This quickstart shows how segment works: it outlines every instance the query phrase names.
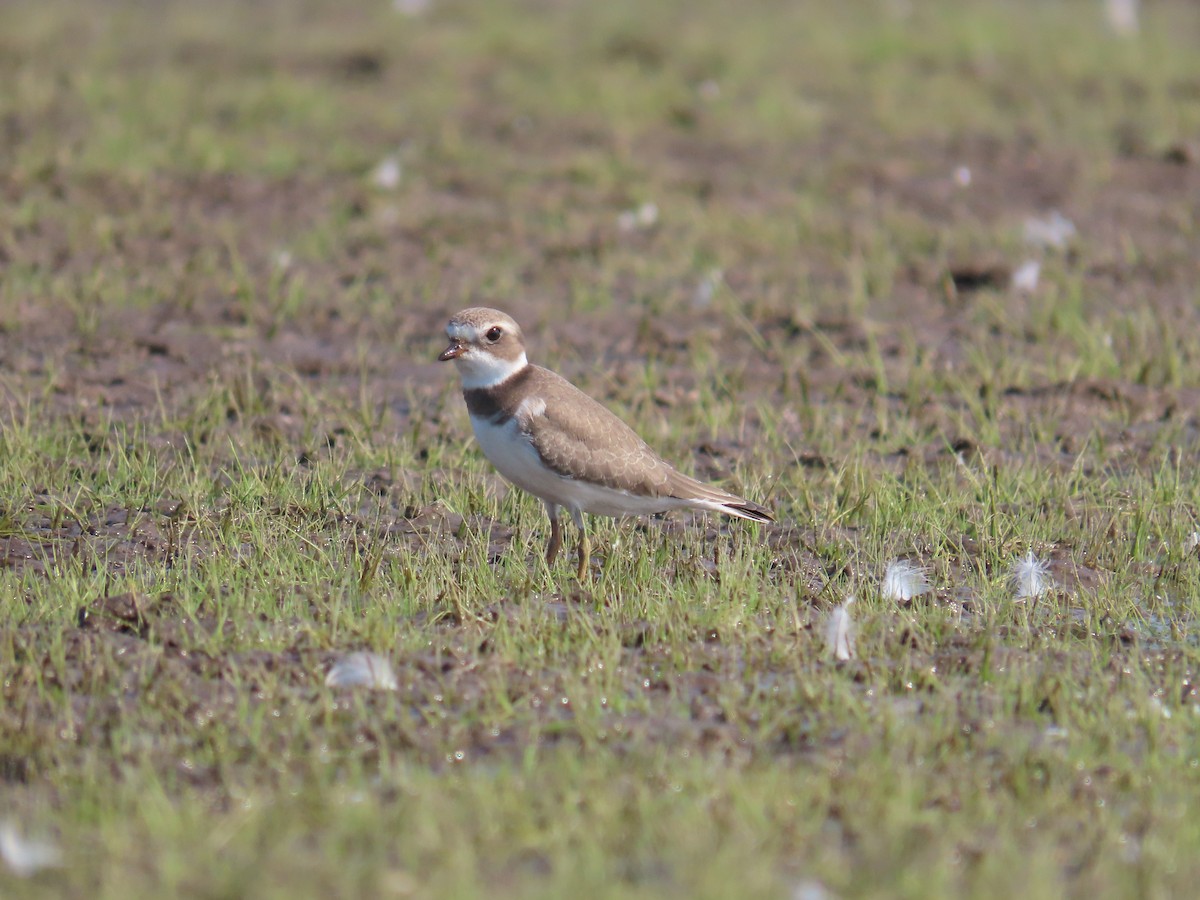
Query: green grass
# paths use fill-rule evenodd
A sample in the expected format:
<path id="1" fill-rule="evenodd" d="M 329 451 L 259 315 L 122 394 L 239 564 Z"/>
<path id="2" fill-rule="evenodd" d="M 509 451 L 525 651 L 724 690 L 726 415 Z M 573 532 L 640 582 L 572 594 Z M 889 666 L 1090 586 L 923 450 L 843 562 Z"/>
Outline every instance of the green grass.
<path id="1" fill-rule="evenodd" d="M 1195 384 L 1200 383 L 1195 162 L 1170 161 L 1200 130 L 1190 3 L 1150 4 L 1136 39 L 1110 36 L 1090 0 L 1041 3 L 825 4 L 440 4 L 412 19 L 380 4 L 271 3 L 7 3 L 0 13 L 0 503 L 0 821 L 61 846 L 64 865 L 22 880 L 0 863 L 3 896 L 793 897 L 816 885 L 838 897 L 1186 896 L 1200 875 L 1196 619 L 1200 582 Z M 479 302 L 506 308 L 524 324 L 532 355 L 607 402 L 673 462 L 775 508 L 770 527 L 683 514 L 656 521 L 591 520 L 595 578 L 576 583 L 571 559 L 546 568 L 541 504 L 503 485 L 474 446 L 453 373 L 433 362 L 449 314 Z M 329 690 L 324 676 L 340 656 L 363 649 L 388 657 L 398 691 Z M 903 605 L 879 595 L 885 565 L 899 556 L 926 566 L 936 591 Z M 1065 253 L 1026 247 L 1022 222 L 1056 208 L 1080 233 Z M 1027 297 L 997 278 L 977 289 L 952 288 L 962 271 L 1010 271 L 1028 258 L 1042 262 L 1041 285 Z M 1030 549 L 1050 564 L 1054 591 L 1016 603 L 1008 568 Z M 826 617 L 852 593 L 858 658 L 837 664 L 824 643 Z M 373 167 L 395 154 L 403 171 L 394 191 L 372 184 Z M 622 229 L 618 216 L 650 201 L 660 212 L 653 226 Z"/>

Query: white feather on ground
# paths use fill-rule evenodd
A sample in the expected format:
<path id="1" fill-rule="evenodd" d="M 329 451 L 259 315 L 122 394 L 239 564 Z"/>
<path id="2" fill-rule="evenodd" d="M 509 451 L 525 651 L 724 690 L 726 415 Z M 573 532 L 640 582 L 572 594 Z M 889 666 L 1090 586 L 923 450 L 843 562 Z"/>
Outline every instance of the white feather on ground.
<path id="1" fill-rule="evenodd" d="M 1012 273 L 1010 283 L 1011 289 L 1019 293 L 1031 294 L 1035 292 L 1038 285 L 1041 265 L 1037 260 L 1028 260 L 1023 263 Z"/>
<path id="2" fill-rule="evenodd" d="M 835 896 L 819 879 L 807 878 L 794 885 L 792 891 L 792 900 L 835 900 Z"/>
<path id="3" fill-rule="evenodd" d="M 825 636 L 828 652 L 839 660 L 849 660 L 855 657 L 856 653 L 854 643 L 855 624 L 848 609 L 855 601 L 854 595 L 849 595 L 841 605 L 832 610 L 826 623 Z"/>
<path id="4" fill-rule="evenodd" d="M 389 661 L 381 655 L 367 652 L 355 652 L 345 656 L 337 661 L 327 674 L 325 684 L 329 687 L 362 687 L 381 690 L 397 690 L 397 679 Z"/>
<path id="5" fill-rule="evenodd" d="M 659 210 L 656 204 L 652 202 L 645 202 L 635 209 L 626 210 L 618 215 L 617 222 L 619 230 L 625 232 L 642 231 L 650 229 L 658 222 Z"/>
<path id="6" fill-rule="evenodd" d="M 1108 24 L 1114 33 L 1123 37 L 1135 36 L 1139 30 L 1139 5 L 1138 0 L 1105 0 L 1105 13 Z"/>
<path id="7" fill-rule="evenodd" d="M 393 155 L 386 157 L 377 165 L 372 174 L 372 180 L 375 186 L 383 190 L 394 190 L 400 183 L 402 175 L 402 167 L 399 158 Z"/>
<path id="8" fill-rule="evenodd" d="M 1009 578 L 1017 600 L 1036 598 L 1053 587 L 1053 581 L 1050 576 L 1048 564 L 1038 559 L 1031 549 L 1026 555 L 1015 560 L 1010 569 Z"/>
<path id="9" fill-rule="evenodd" d="M 24 835 L 11 820 L 7 820 L 0 824 L 0 856 L 11 871 L 18 877 L 27 878 L 46 868 L 62 866 L 61 851 L 57 846 L 47 841 L 32 839 Z"/>
<path id="10" fill-rule="evenodd" d="M 1054 250 L 1063 250 L 1074 241 L 1078 234 L 1076 227 L 1073 222 L 1065 217 L 1056 209 L 1043 218 L 1029 217 L 1024 222 L 1024 239 L 1027 245 Z"/>
<path id="11" fill-rule="evenodd" d="M 907 560 L 895 559 L 887 564 L 880 589 L 882 598 L 896 602 L 907 602 L 918 596 L 929 592 L 931 588 L 926 569 Z"/>

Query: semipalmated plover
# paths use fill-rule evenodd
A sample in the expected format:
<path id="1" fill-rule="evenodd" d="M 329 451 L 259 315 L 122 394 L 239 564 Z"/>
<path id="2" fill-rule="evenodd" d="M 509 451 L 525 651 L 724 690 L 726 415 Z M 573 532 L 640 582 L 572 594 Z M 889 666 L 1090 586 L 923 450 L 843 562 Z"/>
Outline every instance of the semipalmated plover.
<path id="1" fill-rule="evenodd" d="M 772 516 L 764 507 L 684 475 L 662 459 L 618 417 L 557 374 L 528 362 L 521 328 L 508 314 L 490 308 L 469 308 L 453 316 L 446 329 L 450 343 L 437 359 L 457 363 L 472 427 L 483 452 L 507 480 L 543 500 L 552 528 L 546 552 L 547 565 L 553 563 L 563 543 L 558 511 L 566 507 L 580 532 L 578 576 L 582 581 L 588 570 L 590 551 L 583 512 L 608 516 L 647 515 L 679 508 L 705 509 L 762 522 L 772 521 Z"/>

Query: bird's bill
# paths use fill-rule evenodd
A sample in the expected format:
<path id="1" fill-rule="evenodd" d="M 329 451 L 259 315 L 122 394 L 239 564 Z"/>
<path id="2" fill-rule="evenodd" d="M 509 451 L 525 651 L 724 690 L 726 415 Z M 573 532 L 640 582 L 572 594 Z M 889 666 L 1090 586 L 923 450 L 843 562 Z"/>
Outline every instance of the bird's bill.
<path id="1" fill-rule="evenodd" d="M 465 348 L 461 343 L 453 342 L 437 357 L 438 361 L 447 361 L 455 359 L 461 356 L 465 352 Z"/>

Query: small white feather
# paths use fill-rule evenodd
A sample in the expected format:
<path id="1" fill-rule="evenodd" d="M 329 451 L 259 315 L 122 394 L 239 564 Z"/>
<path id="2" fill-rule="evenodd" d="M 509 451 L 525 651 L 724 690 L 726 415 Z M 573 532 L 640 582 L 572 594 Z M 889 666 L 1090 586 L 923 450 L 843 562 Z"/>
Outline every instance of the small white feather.
<path id="1" fill-rule="evenodd" d="M 46 868 L 62 866 L 61 851 L 56 845 L 47 841 L 28 838 L 19 831 L 15 823 L 7 820 L 0 824 L 0 856 L 15 875 L 22 878 L 27 878 Z"/>
<path id="2" fill-rule="evenodd" d="M 1032 246 L 1060 250 L 1066 248 L 1077 236 L 1077 229 L 1073 222 L 1064 216 L 1058 210 L 1054 210 L 1044 218 L 1030 217 L 1024 222 L 1024 238 L 1026 243 Z"/>
<path id="3" fill-rule="evenodd" d="M 1026 555 L 1015 560 L 1011 567 L 1009 577 L 1017 600 L 1036 598 L 1053 587 L 1053 581 L 1050 576 L 1048 564 L 1038 559 L 1031 549 Z"/>
<path id="4" fill-rule="evenodd" d="M 1035 260 L 1028 260 L 1023 263 L 1012 273 L 1010 285 L 1013 290 L 1019 293 L 1031 294 L 1035 292 L 1039 283 L 1040 271 L 1040 263 Z"/>
<path id="5" fill-rule="evenodd" d="M 887 564 L 881 586 L 881 595 L 886 599 L 896 602 L 907 602 L 931 590 L 926 569 L 907 560 L 896 559 Z"/>
<path id="6" fill-rule="evenodd" d="M 801 881 L 794 885 L 792 891 L 792 900 L 834 900 L 834 895 L 823 883 L 816 879 L 810 878 Z"/>
<path id="7" fill-rule="evenodd" d="M 392 190 L 398 187 L 402 174 L 402 169 L 400 159 L 393 155 L 384 158 L 376 167 L 372 175 L 372 180 L 376 187 L 385 190 Z"/>
<path id="8" fill-rule="evenodd" d="M 325 681 L 326 686 L 335 688 L 346 687 L 363 687 L 380 690 L 397 690 L 397 679 L 390 663 L 386 658 L 378 654 L 367 652 L 354 652 L 343 657 L 337 661 L 327 674 Z"/>
<path id="9" fill-rule="evenodd" d="M 1125 37 L 1136 35 L 1139 30 L 1139 5 L 1138 0 L 1106 0 L 1105 6 L 1106 18 L 1111 29 L 1118 35 Z"/>
<path id="10" fill-rule="evenodd" d="M 617 223 L 620 230 L 627 232 L 650 229 L 658 222 L 659 210 L 656 204 L 652 202 L 645 202 L 635 209 L 626 210 L 618 215 Z"/>
<path id="11" fill-rule="evenodd" d="M 530 395 L 521 401 L 516 411 L 515 416 L 523 426 L 527 428 L 529 422 L 538 417 L 546 414 L 546 403 L 544 399 L 536 395 Z"/>
<path id="12" fill-rule="evenodd" d="M 855 657 L 856 653 L 854 643 L 855 624 L 848 609 L 855 601 L 854 595 L 849 595 L 845 601 L 831 612 L 826 624 L 825 635 L 828 652 L 839 660 L 849 660 Z"/>

